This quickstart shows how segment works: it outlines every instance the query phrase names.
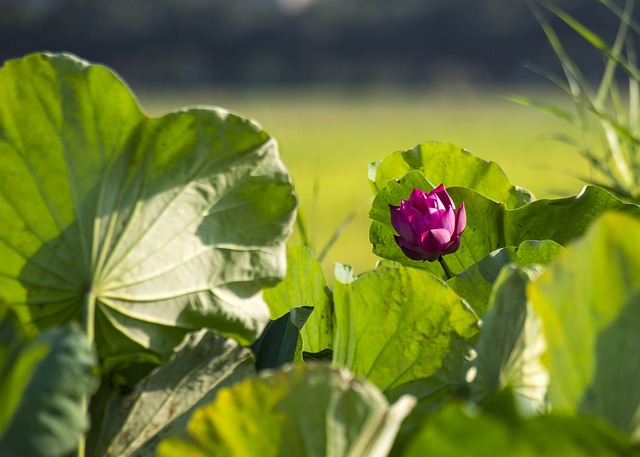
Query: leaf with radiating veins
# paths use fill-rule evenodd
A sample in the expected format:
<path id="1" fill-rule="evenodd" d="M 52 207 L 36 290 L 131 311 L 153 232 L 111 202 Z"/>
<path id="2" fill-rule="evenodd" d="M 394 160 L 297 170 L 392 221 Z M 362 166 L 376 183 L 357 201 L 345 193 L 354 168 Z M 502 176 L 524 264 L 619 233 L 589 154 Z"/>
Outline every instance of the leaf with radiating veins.
<path id="1" fill-rule="evenodd" d="M 425 271 L 406 267 L 381 267 L 355 278 L 349 268 L 338 266 L 334 288 L 334 301 L 336 317 L 333 363 L 347 368 L 358 375 L 366 377 L 385 392 L 412 381 L 433 375 L 441 368 L 446 357 L 453 351 L 456 358 L 463 359 L 467 354 L 468 344 L 478 333 L 478 320 L 474 314 L 446 284 Z"/>
<path id="2" fill-rule="evenodd" d="M 144 116 L 126 85 L 108 69 L 65 54 L 36 54 L 6 62 L 0 70 L 0 290 L 0 301 L 15 309 L 22 321 L 39 330 L 85 319 L 107 370 L 142 360 L 156 362 L 167 357 L 188 332 L 208 327 L 248 345 L 258 336 L 270 317 L 260 289 L 277 283 L 285 275 L 285 244 L 291 230 L 296 204 L 290 176 L 280 160 L 275 141 L 255 123 L 219 108 L 192 108 L 173 112 L 157 119 Z"/>
<path id="3" fill-rule="evenodd" d="M 250 350 L 207 330 L 190 335 L 171 360 L 166 364 L 154 370 L 137 384 L 131 392 L 125 393 L 114 391 L 105 382 L 91 402 L 92 426 L 87 443 L 87 455 L 98 456 L 154 456 L 159 442 L 165 437 L 185 426 L 194 410 L 213 400 L 220 388 L 227 387 L 255 374 L 253 358 Z"/>

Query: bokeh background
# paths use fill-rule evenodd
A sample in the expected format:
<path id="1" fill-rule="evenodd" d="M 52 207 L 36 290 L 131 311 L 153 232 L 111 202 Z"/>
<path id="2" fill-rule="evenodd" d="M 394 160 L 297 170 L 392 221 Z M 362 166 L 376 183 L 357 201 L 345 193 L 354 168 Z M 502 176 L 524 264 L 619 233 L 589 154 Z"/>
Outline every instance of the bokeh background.
<path id="1" fill-rule="evenodd" d="M 321 256 L 328 278 L 336 261 L 352 265 L 358 274 L 376 265 L 368 240 L 368 212 L 372 197 L 367 178 L 367 164 L 425 141 L 438 140 L 456 143 L 482 158 L 498 162 L 513 182 L 532 191 L 539 199 L 577 194 L 590 171 L 575 149 L 554 139 L 560 134 L 579 135 L 568 125 L 544 112 L 509 101 L 514 94 L 569 105 L 571 100 L 539 72 L 562 74 L 558 63 L 534 15 L 524 0 L 72 0 L 0 0 L 0 59 L 4 61 L 36 51 L 70 52 L 112 68 L 126 80 L 149 115 L 158 115 L 186 105 L 218 105 L 256 120 L 279 142 L 282 157 L 292 173 L 300 201 L 300 211 L 312 249 Z M 559 0 L 554 2 L 607 38 L 614 37 L 619 20 L 597 0 Z M 603 58 L 566 26 L 548 15 L 568 51 L 590 78 L 598 78 Z M 301 242 L 297 232 L 291 242 Z"/>

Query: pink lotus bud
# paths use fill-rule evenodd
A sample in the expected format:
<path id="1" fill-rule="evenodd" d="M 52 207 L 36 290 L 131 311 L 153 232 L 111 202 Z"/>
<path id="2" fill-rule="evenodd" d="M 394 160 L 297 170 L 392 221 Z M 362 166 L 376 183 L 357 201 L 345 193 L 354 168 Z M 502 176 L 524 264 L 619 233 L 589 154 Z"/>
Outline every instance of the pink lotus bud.
<path id="1" fill-rule="evenodd" d="M 419 189 L 414 189 L 408 200 L 402 200 L 399 207 L 390 205 L 391 221 L 393 227 L 400 236 L 395 236 L 395 241 L 407 257 L 414 260 L 424 260 L 433 261 L 438 260 L 442 255 L 453 253 L 460 247 L 460 237 L 466 227 L 466 214 L 463 202 L 457 212 L 451 198 L 442 184 L 429 193 L 425 192 Z"/>

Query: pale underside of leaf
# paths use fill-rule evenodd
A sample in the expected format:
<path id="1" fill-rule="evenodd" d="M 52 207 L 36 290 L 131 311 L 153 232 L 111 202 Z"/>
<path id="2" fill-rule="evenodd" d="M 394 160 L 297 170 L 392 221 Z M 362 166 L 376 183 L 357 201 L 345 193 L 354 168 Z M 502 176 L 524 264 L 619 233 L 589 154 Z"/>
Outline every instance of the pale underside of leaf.
<path id="1" fill-rule="evenodd" d="M 41 330 L 71 320 L 81 320 L 83 302 L 95 307 L 103 322 L 97 329 L 98 350 L 103 358 L 119 351 L 117 341 L 166 355 L 166 344 L 154 345 L 169 330 L 173 342 L 180 336 L 173 330 L 185 331 L 209 327 L 247 343 L 257 336 L 268 319 L 267 307 L 259 295 L 262 287 L 276 283 L 285 274 L 285 242 L 290 232 L 296 204 L 289 175 L 279 159 L 276 143 L 254 123 L 217 108 L 196 108 L 174 112 L 157 119 L 144 116 L 127 87 L 111 71 L 70 56 L 36 54 L 7 63 L 0 70 L 0 217 L 5 222 L 0 233 L 0 302 L 15 307 L 22 319 Z"/>

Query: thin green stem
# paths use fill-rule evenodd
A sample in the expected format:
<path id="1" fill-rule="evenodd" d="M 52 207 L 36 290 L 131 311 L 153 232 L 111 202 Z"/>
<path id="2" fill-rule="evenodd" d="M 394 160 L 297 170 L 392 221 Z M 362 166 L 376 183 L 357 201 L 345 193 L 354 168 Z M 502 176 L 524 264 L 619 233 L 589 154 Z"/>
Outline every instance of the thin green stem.
<path id="1" fill-rule="evenodd" d="M 79 440 L 77 451 L 77 457 L 85 457 L 86 453 L 86 449 L 85 440 L 84 436 L 81 436 Z"/>
<path id="2" fill-rule="evenodd" d="M 85 333 L 91 345 L 95 344 L 94 343 L 95 337 L 95 301 L 96 297 L 92 289 L 86 291 L 83 298 L 82 313 L 82 326 Z"/>
<path id="3" fill-rule="evenodd" d="M 93 290 L 89 288 L 84 294 L 82 308 L 82 326 L 87 338 L 92 346 L 95 344 L 95 304 L 96 298 Z M 85 437 L 81 436 L 78 443 L 77 453 L 77 457 L 86 457 L 86 448 Z M 83 399 L 83 409 L 87 415 L 88 414 L 89 400 L 89 396 L 85 395 Z"/>
<path id="4" fill-rule="evenodd" d="M 447 278 L 447 279 L 451 279 L 454 275 L 455 276 L 449 268 L 444 259 L 441 255 L 438 259 L 438 260 L 444 271 Z"/>

